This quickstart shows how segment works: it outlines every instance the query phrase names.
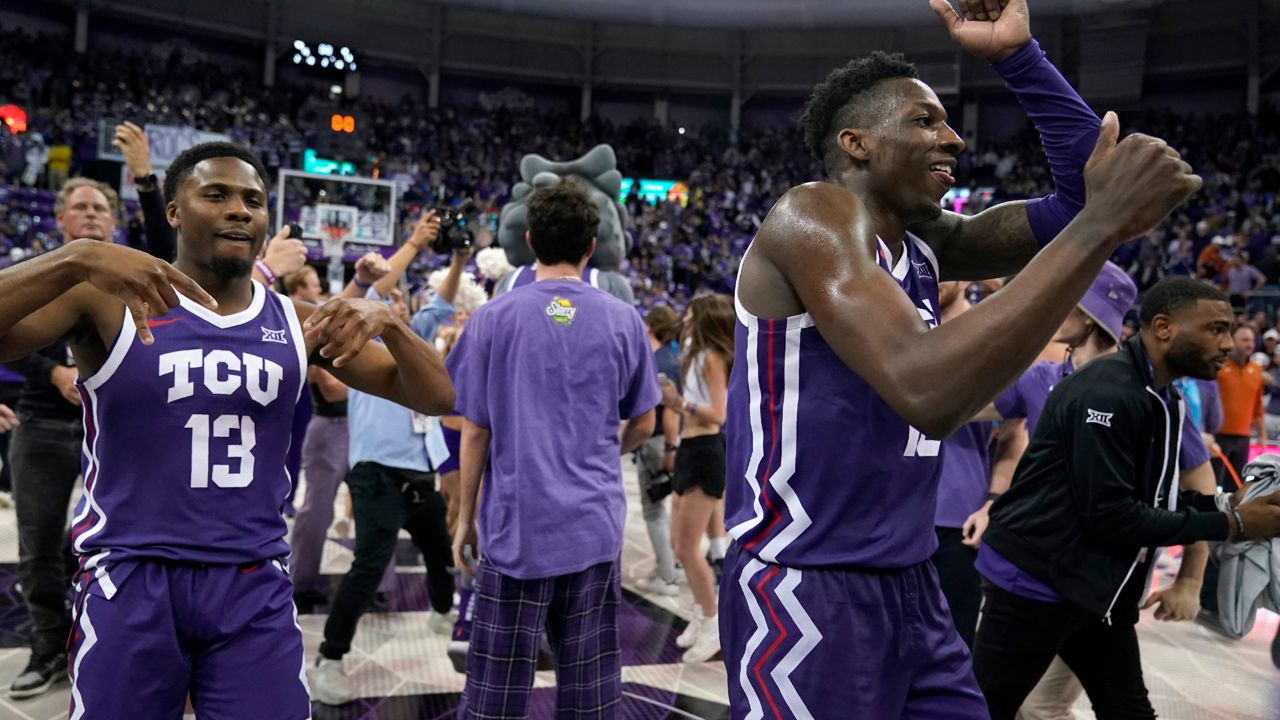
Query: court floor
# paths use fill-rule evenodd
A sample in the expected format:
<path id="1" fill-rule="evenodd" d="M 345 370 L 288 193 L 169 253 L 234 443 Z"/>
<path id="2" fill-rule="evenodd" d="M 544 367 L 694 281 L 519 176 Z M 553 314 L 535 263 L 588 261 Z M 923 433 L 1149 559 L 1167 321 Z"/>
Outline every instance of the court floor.
<path id="1" fill-rule="evenodd" d="M 464 682 L 446 656 L 447 637 L 433 634 L 426 626 L 428 604 L 421 559 L 403 535 L 397 555 L 397 588 L 388 597 L 387 611 L 365 614 L 345 664 L 360 698 L 339 708 L 313 704 L 314 720 L 412 720 L 450 717 Z M 1173 720 L 1280 720 L 1280 672 L 1271 663 L 1269 647 L 1277 628 L 1277 616 L 1263 611 L 1251 635 L 1233 643 L 1193 623 L 1157 623 L 1146 613 L 1139 627 L 1146 679 L 1157 713 Z M 693 599 L 685 587 L 677 597 L 647 597 L 636 592 L 634 581 L 653 569 L 653 556 L 640 514 L 633 473 L 626 470 L 630 510 L 623 553 L 624 604 L 619 618 L 623 647 L 624 704 L 619 716 L 626 719 L 727 718 L 725 669 L 717 660 L 696 666 L 682 664 L 674 640 L 686 624 Z M 13 508 L 0 508 L 0 685 L 5 686 L 26 664 L 25 629 L 27 617 L 16 588 L 17 541 Z M 29 700 L 12 700 L 0 693 L 0 720 L 50 720 L 67 717 L 69 686 L 63 681 L 47 694 Z M 327 543 L 322 569 L 335 585 L 350 564 L 352 539 L 335 526 Z M 554 675 L 543 671 L 536 679 L 532 718 L 554 717 Z M 299 616 L 309 660 L 313 659 L 323 633 L 324 606 Z M 1083 720 L 1094 718 L 1083 697 L 1075 714 Z"/>

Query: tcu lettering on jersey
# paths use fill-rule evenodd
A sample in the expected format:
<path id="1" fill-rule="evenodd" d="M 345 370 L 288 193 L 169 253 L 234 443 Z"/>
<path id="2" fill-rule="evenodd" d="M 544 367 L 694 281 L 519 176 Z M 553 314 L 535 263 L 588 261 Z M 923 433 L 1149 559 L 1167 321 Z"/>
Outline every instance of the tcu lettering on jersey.
<path id="1" fill-rule="evenodd" d="M 202 379 L 202 383 L 209 392 L 216 395 L 231 395 L 243 387 L 254 401 L 265 407 L 278 398 L 280 385 L 285 373 L 281 365 L 248 352 L 238 354 L 224 350 L 203 351 L 199 348 L 165 353 L 159 357 L 159 373 L 161 377 L 173 375 L 173 381 L 168 391 L 168 403 L 195 396 L 194 375 Z"/>

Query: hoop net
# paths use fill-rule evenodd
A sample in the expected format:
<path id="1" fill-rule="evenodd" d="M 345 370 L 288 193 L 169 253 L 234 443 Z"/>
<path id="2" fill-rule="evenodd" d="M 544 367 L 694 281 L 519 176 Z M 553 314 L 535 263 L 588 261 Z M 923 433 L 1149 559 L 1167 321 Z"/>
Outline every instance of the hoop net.
<path id="1" fill-rule="evenodd" d="M 323 252 L 325 256 L 331 259 L 343 257 L 346 239 L 352 235 L 351 229 L 340 225 L 323 224 L 321 228 Z"/>

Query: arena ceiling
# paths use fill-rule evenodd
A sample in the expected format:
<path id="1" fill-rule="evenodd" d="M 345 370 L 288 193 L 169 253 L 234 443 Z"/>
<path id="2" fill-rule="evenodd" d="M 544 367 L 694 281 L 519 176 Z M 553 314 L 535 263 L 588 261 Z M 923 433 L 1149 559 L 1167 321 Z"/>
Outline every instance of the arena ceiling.
<path id="1" fill-rule="evenodd" d="M 837 27 L 898 24 L 932 21 L 933 15 L 926 0 L 443 0 L 443 4 L 519 14 L 585 20 L 681 26 L 729 27 Z M 1172 0 L 1030 0 L 1032 13 L 1063 14 L 1083 14 L 1093 12 L 1149 8 Z"/>

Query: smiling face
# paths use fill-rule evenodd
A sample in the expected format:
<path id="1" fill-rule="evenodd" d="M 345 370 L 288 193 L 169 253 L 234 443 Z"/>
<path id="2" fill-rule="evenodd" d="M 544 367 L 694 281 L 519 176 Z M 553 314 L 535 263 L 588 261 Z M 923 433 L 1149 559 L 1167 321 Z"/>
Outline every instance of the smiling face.
<path id="1" fill-rule="evenodd" d="M 179 259 L 212 270 L 216 276 L 224 278 L 248 276 L 265 240 L 268 221 L 266 189 L 253 166 L 239 159 L 230 157 L 217 157 L 204 160 L 195 165 L 189 177 L 184 180 L 166 209 L 170 223 L 179 234 Z"/>
<path id="2" fill-rule="evenodd" d="M 955 183 L 956 155 L 964 149 L 964 142 L 947 123 L 947 114 L 937 96 L 929 86 L 916 79 L 899 78 L 882 81 L 878 101 L 886 105 L 874 115 L 879 118 L 872 127 L 851 132 L 864 134 L 865 152 L 864 166 L 868 173 L 868 188 L 908 223 L 935 218 L 941 211 L 939 201 Z"/>

